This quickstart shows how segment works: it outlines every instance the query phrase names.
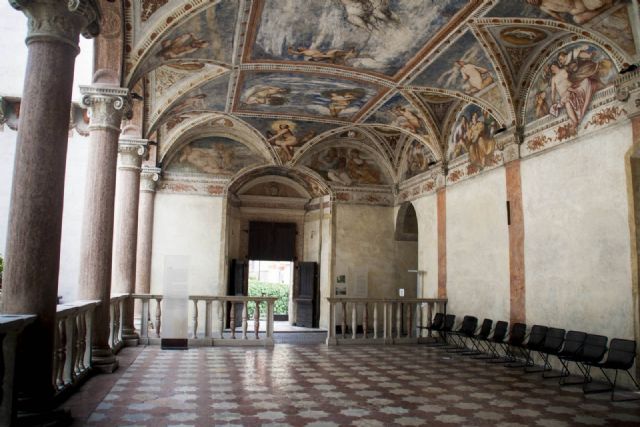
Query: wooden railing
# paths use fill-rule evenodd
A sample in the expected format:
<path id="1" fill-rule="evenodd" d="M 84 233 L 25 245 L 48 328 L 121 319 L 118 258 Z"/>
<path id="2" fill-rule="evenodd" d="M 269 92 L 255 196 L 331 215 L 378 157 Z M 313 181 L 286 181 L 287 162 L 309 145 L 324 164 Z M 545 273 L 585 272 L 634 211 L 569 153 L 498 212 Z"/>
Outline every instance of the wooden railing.
<path id="1" fill-rule="evenodd" d="M 0 390 L 0 426 L 9 426 L 11 423 L 14 400 L 14 379 L 17 337 L 26 326 L 35 321 L 36 315 L 0 315 L 0 373 L 2 386 Z"/>
<path id="2" fill-rule="evenodd" d="M 149 344 L 159 344 L 161 336 L 162 301 L 163 297 L 164 296 L 155 294 L 133 294 L 132 298 L 141 302 L 140 306 L 141 312 L 135 314 L 134 318 L 139 318 L 139 325 L 137 325 L 140 337 L 140 344 L 148 345 Z M 153 318 L 152 315 L 152 305 L 155 305 L 155 310 L 153 310 Z"/>
<path id="3" fill-rule="evenodd" d="M 378 298 L 330 297 L 328 301 L 330 306 L 330 317 L 327 338 L 327 344 L 332 345 L 339 344 L 387 344 L 419 342 L 422 337 L 422 327 L 429 326 L 434 312 L 439 311 L 445 312 L 447 299 L 415 298 Z M 337 306 L 341 309 L 341 314 L 337 313 Z M 337 326 L 340 326 L 340 333 L 337 335 Z"/>
<path id="4" fill-rule="evenodd" d="M 278 297 L 218 296 L 196 296 L 188 297 L 193 305 L 193 321 L 190 342 L 201 345 L 273 345 L 274 304 Z M 205 317 L 204 334 L 201 338 L 199 332 L 199 313 L 201 302 L 204 302 Z M 266 303 L 266 310 L 265 331 L 260 330 L 260 303 Z M 213 308 L 217 309 L 218 319 L 218 330 L 214 337 Z M 254 307 L 252 330 L 249 334 L 249 305 Z M 241 314 L 238 320 L 236 306 L 241 308 Z M 236 330 L 240 325 L 241 331 Z"/>
<path id="5" fill-rule="evenodd" d="M 91 357 L 92 335 L 95 308 L 100 302 L 96 300 L 89 301 L 78 301 L 71 303 L 57 305 L 56 326 L 54 333 L 53 376 L 52 380 L 57 393 L 61 393 L 67 389 L 79 383 L 83 378 L 89 374 L 91 367 Z"/>

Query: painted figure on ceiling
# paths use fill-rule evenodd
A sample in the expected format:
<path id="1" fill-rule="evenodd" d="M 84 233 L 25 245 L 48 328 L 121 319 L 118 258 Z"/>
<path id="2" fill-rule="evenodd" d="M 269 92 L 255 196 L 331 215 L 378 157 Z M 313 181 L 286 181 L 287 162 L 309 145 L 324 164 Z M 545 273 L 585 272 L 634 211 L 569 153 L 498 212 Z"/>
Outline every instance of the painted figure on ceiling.
<path id="1" fill-rule="evenodd" d="M 249 89 L 245 94 L 245 98 L 243 102 L 248 105 L 253 105 L 257 104 L 262 105 L 282 105 L 288 102 L 286 95 L 291 91 L 287 88 L 271 86 L 258 85 Z"/>
<path id="2" fill-rule="evenodd" d="M 483 89 L 493 83 L 493 77 L 488 69 L 460 60 L 455 61 L 455 63 L 458 68 L 464 82 L 463 89 L 467 94 L 473 94 Z"/>
<path id="3" fill-rule="evenodd" d="M 172 39 L 166 39 L 161 42 L 162 49 L 157 54 L 157 56 L 161 57 L 165 60 L 175 59 L 196 51 L 209 45 L 209 42 L 205 40 L 196 38 L 191 32 Z"/>
<path id="4" fill-rule="evenodd" d="M 293 158 L 293 147 L 303 144 L 311 139 L 315 136 L 315 131 L 309 131 L 299 139 L 294 130 L 296 127 L 294 123 L 286 120 L 280 120 L 272 122 L 272 131 L 267 131 L 267 142 L 278 147 L 278 153 L 282 161 L 287 162 Z"/>
<path id="5" fill-rule="evenodd" d="M 613 66 L 610 60 L 594 61 L 596 51 L 586 44 L 570 50 L 560 52 L 557 56 L 556 60 L 549 65 L 551 93 L 551 101 L 550 114 L 558 116 L 561 110 L 565 110 L 574 128 L 576 128 L 586 114 L 592 98 L 595 93 L 604 86 L 600 78 L 609 74 Z"/>
<path id="6" fill-rule="evenodd" d="M 421 122 L 419 118 L 415 113 L 405 106 L 399 105 L 395 105 L 390 111 L 396 118 L 394 124 L 409 131 L 414 133 L 419 134 L 422 127 Z"/>
<path id="7" fill-rule="evenodd" d="M 173 108 L 172 113 L 180 115 L 188 110 L 201 110 L 206 109 L 206 105 L 205 100 L 207 95 L 203 93 L 191 96 L 185 99 L 179 103 Z"/>
<path id="8" fill-rule="evenodd" d="M 191 143 L 183 148 L 178 159 L 178 163 L 189 163 L 201 172 L 208 173 L 223 173 L 226 168 L 231 168 L 234 161 L 234 152 L 232 147 L 228 147 L 223 144 L 217 144 L 210 148 L 191 147 Z"/>
<path id="9" fill-rule="evenodd" d="M 489 113 L 472 104 L 465 109 L 458 119 L 452 137 L 449 152 L 449 159 L 452 160 L 460 156 L 465 153 L 468 153 L 470 163 L 480 168 L 484 168 L 492 163 L 493 155 L 496 148 L 496 142 L 494 137 L 497 127 L 497 123 Z"/>
<path id="10" fill-rule="evenodd" d="M 354 47 L 348 50 L 336 49 L 331 49 L 323 51 L 318 49 L 301 47 L 293 48 L 293 46 L 289 46 L 287 52 L 293 56 L 303 56 L 305 61 L 318 62 L 324 62 L 334 64 L 343 65 L 350 59 L 357 57 L 358 55 Z"/>
<path id="11" fill-rule="evenodd" d="M 397 23 L 398 19 L 390 9 L 390 0 L 340 0 L 344 8 L 347 15 L 347 21 L 357 27 L 369 31 L 379 30 L 382 25 Z"/>
<path id="12" fill-rule="evenodd" d="M 321 94 L 324 98 L 329 98 L 329 104 L 328 106 L 331 116 L 338 117 L 342 111 L 349 107 L 353 103 L 357 101 L 365 96 L 365 90 L 358 88 L 346 89 L 326 91 Z"/>
<path id="13" fill-rule="evenodd" d="M 348 155 L 347 162 L 347 169 L 350 177 L 355 181 L 364 184 L 376 184 L 380 183 L 380 175 L 378 171 L 373 169 L 367 161 L 367 160 L 360 157 L 360 151 L 356 149 L 351 149 Z"/>
<path id="14" fill-rule="evenodd" d="M 604 12 L 614 4 L 616 0 L 526 0 L 527 3 L 537 7 L 554 18 L 561 21 L 566 21 L 562 14 L 570 14 L 576 24 L 583 24 L 594 18 Z"/>

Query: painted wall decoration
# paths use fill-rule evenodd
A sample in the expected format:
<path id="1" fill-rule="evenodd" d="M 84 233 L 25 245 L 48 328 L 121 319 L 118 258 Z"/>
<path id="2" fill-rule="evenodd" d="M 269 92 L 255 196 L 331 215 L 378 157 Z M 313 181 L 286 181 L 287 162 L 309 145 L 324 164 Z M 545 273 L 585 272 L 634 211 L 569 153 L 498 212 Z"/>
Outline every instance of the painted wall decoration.
<path id="1" fill-rule="evenodd" d="M 341 186 L 348 186 L 371 185 L 389 184 L 390 181 L 388 177 L 377 164 L 375 159 L 367 153 L 357 148 L 339 147 L 328 147 L 312 154 L 303 164 L 317 172 L 329 183 Z"/>
<path id="2" fill-rule="evenodd" d="M 264 136 L 269 144 L 275 147 L 277 153 L 283 163 L 285 163 L 291 160 L 296 150 L 315 137 L 327 131 L 336 127 L 336 125 L 307 121 L 297 121 L 273 118 L 267 119 L 245 117 L 244 120 L 256 128 L 256 130 Z"/>
<path id="3" fill-rule="evenodd" d="M 423 143 L 417 140 L 413 140 L 407 150 L 406 161 L 403 178 L 405 180 L 427 171 L 432 166 L 436 163 L 435 158 L 430 149 Z"/>
<path id="4" fill-rule="evenodd" d="M 400 93 L 391 98 L 373 114 L 367 120 L 368 123 L 380 123 L 399 127 L 415 134 L 420 135 L 425 135 L 428 133 L 423 120 L 420 114 Z"/>
<path id="5" fill-rule="evenodd" d="M 169 113 L 170 117 L 167 123 L 168 130 L 170 130 L 190 116 L 193 112 L 210 111 L 215 111 L 224 112 L 225 110 L 229 79 L 229 74 L 225 74 L 211 81 L 204 84 L 198 88 L 189 92 L 183 96 L 170 108 Z"/>
<path id="6" fill-rule="evenodd" d="M 469 163 L 479 168 L 490 166 L 494 163 L 494 153 L 496 149 L 495 133 L 498 128 L 498 123 L 490 114 L 474 104 L 470 104 L 461 111 L 458 116 L 450 138 L 449 147 L 447 153 L 447 158 L 452 161 L 461 157 L 467 154 Z"/>
<path id="7" fill-rule="evenodd" d="M 427 86 L 459 91 L 471 96 L 480 96 L 488 90 L 496 81 L 496 74 L 490 62 L 479 43 L 471 32 L 467 32 L 457 40 L 442 54 L 410 83 L 414 86 Z"/>
<path id="8" fill-rule="evenodd" d="M 288 73 L 245 73 L 239 101 L 235 108 L 240 111 L 250 111 L 313 116 L 318 115 L 336 119 L 349 119 L 378 92 L 380 88 L 366 83 L 312 75 Z"/>
<path id="9" fill-rule="evenodd" d="M 616 75 L 617 71 L 611 59 L 598 47 L 584 43 L 575 43 L 564 48 L 552 56 L 546 63 L 534 82 L 527 99 L 526 123 L 551 115 L 556 117 L 562 114 L 566 114 L 573 129 L 577 130 L 578 126 L 589 110 L 591 101 L 595 93 L 611 82 Z"/>
<path id="10" fill-rule="evenodd" d="M 167 172 L 180 173 L 194 173 L 224 175 L 231 176 L 240 170 L 248 166 L 262 163 L 262 159 L 243 144 L 224 137 L 211 137 L 195 140 L 184 147 L 174 156 L 166 169 Z"/>
<path id="11" fill-rule="evenodd" d="M 302 61 L 337 64 L 393 76 L 466 4 L 467 0 L 450 0 L 434 2 L 387 0 L 340 0 L 324 2 L 316 1 L 271 0 L 263 8 L 250 58 L 252 60 L 269 60 Z"/>
<path id="12" fill-rule="evenodd" d="M 150 51 L 150 58 L 145 64 L 144 70 L 148 70 L 158 67 L 163 61 L 182 59 L 203 59 L 212 60 L 224 63 L 230 63 L 233 50 L 233 44 L 238 10 L 239 0 L 226 0 L 217 3 L 194 16 L 164 36 Z"/>

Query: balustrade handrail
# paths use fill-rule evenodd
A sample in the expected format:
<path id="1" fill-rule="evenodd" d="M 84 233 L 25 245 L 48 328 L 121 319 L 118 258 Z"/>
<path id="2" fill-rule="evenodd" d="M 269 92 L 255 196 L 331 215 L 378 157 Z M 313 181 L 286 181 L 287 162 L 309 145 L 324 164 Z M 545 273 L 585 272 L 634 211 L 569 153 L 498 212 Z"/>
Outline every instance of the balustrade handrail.
<path id="1" fill-rule="evenodd" d="M 446 303 L 448 300 L 445 298 L 408 298 L 404 297 L 382 298 L 354 297 L 327 297 L 327 301 L 331 303 L 348 302 L 356 302 L 360 303 L 369 302 L 390 303 L 395 302 L 418 303 Z"/>
<path id="2" fill-rule="evenodd" d="M 270 301 L 275 302 L 279 297 L 261 296 L 221 296 L 199 295 L 193 295 L 189 296 L 189 300 L 217 301 L 240 302 L 255 302 Z"/>
<path id="3" fill-rule="evenodd" d="M 131 294 L 131 297 L 135 299 L 146 300 L 152 300 L 163 299 L 165 295 L 159 294 Z"/>
<path id="4" fill-rule="evenodd" d="M 58 304 L 56 314 L 59 319 L 76 313 L 79 311 L 87 310 L 93 307 L 97 306 L 101 304 L 101 300 L 78 300 L 70 303 Z"/>

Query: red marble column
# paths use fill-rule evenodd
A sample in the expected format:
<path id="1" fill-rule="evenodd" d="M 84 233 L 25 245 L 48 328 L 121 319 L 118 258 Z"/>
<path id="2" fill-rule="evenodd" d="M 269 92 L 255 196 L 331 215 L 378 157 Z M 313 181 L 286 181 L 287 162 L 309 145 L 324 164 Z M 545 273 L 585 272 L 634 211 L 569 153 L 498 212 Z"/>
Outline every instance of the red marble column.
<path id="1" fill-rule="evenodd" d="M 152 253 L 153 223 L 154 215 L 155 189 L 161 170 L 157 168 L 143 166 L 141 174 L 139 203 L 138 220 L 138 236 L 136 256 L 136 271 L 135 292 L 145 294 L 150 293 L 151 259 Z"/>
<path id="2" fill-rule="evenodd" d="M 526 322 L 525 287 L 524 238 L 524 221 L 520 167 L 520 160 L 515 160 L 505 164 L 506 172 L 506 186 L 507 200 L 509 204 L 509 251 L 510 273 L 510 323 Z"/>
<path id="3" fill-rule="evenodd" d="M 119 144 L 118 166 L 115 211 L 115 229 L 113 245 L 113 275 L 112 282 L 114 293 L 135 293 L 136 269 L 136 256 L 138 229 L 138 206 L 140 191 L 140 176 L 142 157 L 146 152 L 147 140 L 129 136 L 121 136 Z M 139 336 L 135 333 L 134 322 L 134 302 L 128 299 L 125 303 L 123 314 L 123 342 L 127 345 L 137 345 Z"/>
<path id="4" fill-rule="evenodd" d="M 447 296 L 446 288 L 447 282 L 447 267 L 446 244 L 446 188 L 443 188 L 437 191 L 437 223 L 438 245 L 438 298 L 446 298 Z"/>
<path id="5" fill-rule="evenodd" d="M 39 411 L 48 409 L 54 393 L 52 369 L 60 255 L 60 245 L 68 132 L 75 59 L 78 52 L 79 34 L 84 31 L 87 36 L 95 36 L 98 32 L 98 11 L 93 1 L 11 0 L 11 5 L 27 14 L 29 31 L 27 36 L 28 58 L 23 91 L 12 188 L 6 251 L 6 266 L 3 279 L 2 312 L 8 314 L 37 314 L 37 320 L 22 334 L 17 360 L 16 385 L 23 411 Z"/>
<path id="6" fill-rule="evenodd" d="M 80 275 L 79 282 L 79 298 L 84 299 L 100 300 L 101 304 L 96 309 L 93 331 L 92 362 L 94 368 L 104 372 L 113 372 L 117 367 L 117 361 L 110 347 L 109 339 L 112 250 L 116 172 L 119 134 L 121 121 L 129 107 L 128 90 L 117 86 L 117 79 L 114 75 L 111 79 L 111 85 L 101 84 L 80 87 L 85 105 L 89 106 L 91 114 L 89 160 L 87 171 L 83 226 L 82 231 Z"/>

